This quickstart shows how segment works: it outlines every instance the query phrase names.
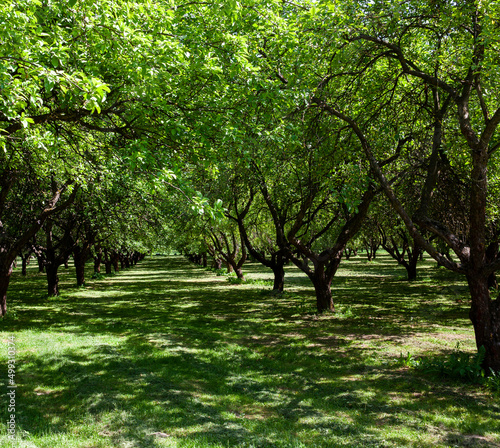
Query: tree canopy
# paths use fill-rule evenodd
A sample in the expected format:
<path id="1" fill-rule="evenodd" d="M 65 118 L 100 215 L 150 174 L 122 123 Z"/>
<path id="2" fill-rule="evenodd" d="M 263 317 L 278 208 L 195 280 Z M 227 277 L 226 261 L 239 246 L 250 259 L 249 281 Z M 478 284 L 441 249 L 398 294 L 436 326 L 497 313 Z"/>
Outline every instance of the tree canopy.
<path id="1" fill-rule="evenodd" d="M 394 246 L 413 247 L 413 255 L 424 249 L 442 265 L 467 277 L 472 299 L 471 316 L 478 344 L 486 348 L 485 366 L 500 369 L 500 303 L 489 289 L 500 266 L 498 215 L 499 82 L 500 7 L 497 1 L 286 1 L 220 0 L 215 2 L 106 0 L 88 1 L 17 0 L 0 5 L 0 287 L 2 316 L 6 311 L 6 294 L 14 258 L 32 241 L 75 220 L 72 230 L 75 247 L 84 248 L 76 230 L 86 227 L 94 242 L 107 242 L 106 250 L 149 246 L 164 235 L 172 246 L 198 251 L 210 248 L 235 260 L 237 246 L 275 271 L 275 289 L 283 290 L 282 265 L 289 259 L 305 271 L 323 296 L 346 249 L 370 213 L 385 228 L 404 223 L 397 240 L 382 231 L 386 247 L 402 259 Z M 377 193 L 384 194 L 392 210 L 389 217 L 385 206 L 369 208 Z M 318 303 L 318 310 L 334 309 L 330 291 L 327 305 Z"/>

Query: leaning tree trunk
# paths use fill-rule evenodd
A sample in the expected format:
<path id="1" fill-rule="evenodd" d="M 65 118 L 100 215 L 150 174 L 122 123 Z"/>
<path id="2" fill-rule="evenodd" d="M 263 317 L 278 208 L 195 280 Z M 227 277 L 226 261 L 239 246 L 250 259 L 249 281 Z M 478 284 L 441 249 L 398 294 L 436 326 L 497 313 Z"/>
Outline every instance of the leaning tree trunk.
<path id="1" fill-rule="evenodd" d="M 474 327 L 476 344 L 478 349 L 484 346 L 485 352 L 485 357 L 482 366 L 485 370 L 486 374 L 490 374 L 490 368 L 496 372 L 500 372 L 500 299 L 491 300 L 488 285 L 488 278 L 477 275 L 468 275 L 467 277 L 472 303 L 469 315 Z"/>

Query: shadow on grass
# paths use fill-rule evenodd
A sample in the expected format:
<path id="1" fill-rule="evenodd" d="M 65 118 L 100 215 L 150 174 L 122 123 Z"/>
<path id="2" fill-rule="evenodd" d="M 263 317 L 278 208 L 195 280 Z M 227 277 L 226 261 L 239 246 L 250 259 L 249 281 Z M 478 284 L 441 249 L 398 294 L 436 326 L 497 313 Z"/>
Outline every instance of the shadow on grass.
<path id="1" fill-rule="evenodd" d="M 38 292 L 44 280 L 34 275 L 14 285 L 10 298 L 16 317 L 1 323 L 6 331 L 15 332 L 27 347 L 20 351 L 18 423 L 41 446 L 51 446 L 47 435 L 92 433 L 95 438 L 87 447 L 212 447 L 221 446 L 290 447 L 310 446 L 423 447 L 447 446 L 452 439 L 459 446 L 496 446 L 500 429 L 498 406 L 471 387 L 449 383 L 437 384 L 399 367 L 393 358 L 399 344 L 418 334 L 434 334 L 446 321 L 454 328 L 466 328 L 466 307 L 458 305 L 442 291 L 448 286 L 422 283 L 404 284 L 387 273 L 376 278 L 376 265 L 370 265 L 373 276 L 339 276 L 334 286 L 340 307 L 349 307 L 350 317 L 315 316 L 311 291 L 298 275 L 289 292 L 275 298 L 260 288 L 230 285 L 224 278 L 218 278 L 175 257 L 151 258 L 134 268 L 79 289 L 71 287 L 71 279 L 63 278 L 67 290 L 62 297 L 48 299 Z M 28 342 L 42 336 L 54 346 L 43 351 Z"/>

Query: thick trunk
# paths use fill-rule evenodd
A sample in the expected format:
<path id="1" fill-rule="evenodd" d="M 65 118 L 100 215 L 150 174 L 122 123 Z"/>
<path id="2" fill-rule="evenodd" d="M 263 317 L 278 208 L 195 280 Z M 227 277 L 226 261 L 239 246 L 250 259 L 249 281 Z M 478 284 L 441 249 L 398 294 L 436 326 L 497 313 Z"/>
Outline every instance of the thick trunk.
<path id="1" fill-rule="evenodd" d="M 108 275 L 112 273 L 112 262 L 110 261 L 105 261 L 105 273 L 108 274 Z"/>
<path id="2" fill-rule="evenodd" d="M 274 275 L 274 281 L 273 290 L 276 291 L 282 292 L 284 289 L 284 283 L 285 275 L 283 262 L 282 264 L 276 263 L 278 264 L 273 265 L 272 268 Z"/>
<path id="3" fill-rule="evenodd" d="M 488 278 L 473 274 L 467 276 L 472 302 L 471 310 L 469 315 L 474 327 L 475 333 L 476 345 L 478 349 L 485 347 L 485 358 L 482 366 L 488 375 L 491 369 L 500 373 L 500 299 L 491 300 L 488 288 Z"/>
<path id="4" fill-rule="evenodd" d="M 405 266 L 407 273 L 407 277 L 409 281 L 411 281 L 416 280 L 417 276 L 417 263 L 415 262 L 413 262 L 409 261 L 411 262 L 405 264 Z"/>
<path id="5" fill-rule="evenodd" d="M 46 271 L 48 287 L 48 296 L 55 296 L 59 295 L 58 285 L 59 283 L 58 270 L 59 266 L 57 264 L 47 263 L 46 267 Z"/>
<path id="6" fill-rule="evenodd" d="M 416 280 L 417 276 L 417 265 L 420 260 L 421 262 L 421 257 L 424 251 L 415 243 L 409 255 L 409 258 L 407 266 L 405 266 L 407 271 L 408 279 L 410 281 Z"/>
<path id="7" fill-rule="evenodd" d="M 315 289 L 316 298 L 317 310 L 320 314 L 326 311 L 334 312 L 334 307 L 332 294 L 331 289 L 331 281 L 329 281 L 323 276 L 313 276 L 315 277 L 310 277 Z"/>

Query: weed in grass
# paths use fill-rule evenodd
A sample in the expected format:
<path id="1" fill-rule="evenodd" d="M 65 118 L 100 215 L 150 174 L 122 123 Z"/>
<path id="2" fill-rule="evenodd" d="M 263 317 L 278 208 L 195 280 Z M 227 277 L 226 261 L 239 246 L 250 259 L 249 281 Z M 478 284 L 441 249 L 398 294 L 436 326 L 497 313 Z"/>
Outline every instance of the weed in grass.
<path id="1" fill-rule="evenodd" d="M 455 350 L 444 359 L 437 357 L 425 357 L 413 358 L 410 354 L 400 360 L 401 364 L 418 369 L 424 373 L 436 376 L 446 377 L 463 380 L 471 382 L 482 383 L 485 376 L 484 371 L 481 367 L 485 354 L 485 350 L 482 346 L 477 353 L 473 354 L 463 352 L 460 348 L 460 343 L 457 343 Z"/>
<path id="2" fill-rule="evenodd" d="M 233 275 L 234 276 L 235 274 L 231 272 L 228 272 L 226 268 L 214 268 L 208 267 L 204 269 L 215 274 L 217 275 L 215 276 L 229 276 Z"/>
<path id="3" fill-rule="evenodd" d="M 494 370 L 490 369 L 490 373 L 488 377 L 486 378 L 485 383 L 486 387 L 495 392 L 500 393 L 500 372 L 495 372 Z"/>
<path id="4" fill-rule="evenodd" d="M 106 278 L 109 274 L 108 275 L 100 273 L 101 272 L 94 272 L 91 277 L 94 280 L 102 280 Z"/>
<path id="5" fill-rule="evenodd" d="M 336 308 L 336 312 L 335 314 L 338 319 L 347 319 L 352 318 L 356 315 L 355 314 L 353 310 L 350 306 L 339 306 Z"/>
<path id="6" fill-rule="evenodd" d="M 241 285 L 242 284 L 247 282 L 244 279 L 235 277 L 233 276 L 227 276 L 227 281 L 231 284 L 237 285 Z"/>

